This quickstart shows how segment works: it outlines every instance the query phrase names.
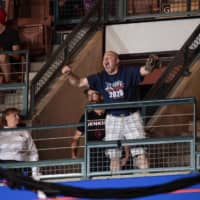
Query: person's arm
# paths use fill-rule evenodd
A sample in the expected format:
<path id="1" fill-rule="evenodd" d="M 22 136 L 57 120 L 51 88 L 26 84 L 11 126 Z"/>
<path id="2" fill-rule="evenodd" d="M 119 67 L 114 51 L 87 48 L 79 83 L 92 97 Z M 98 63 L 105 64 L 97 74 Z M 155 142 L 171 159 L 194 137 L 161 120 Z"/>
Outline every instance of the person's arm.
<path id="1" fill-rule="evenodd" d="M 79 130 L 76 130 L 72 141 L 71 148 L 71 152 L 72 154 L 71 155 L 72 159 L 76 159 L 77 157 L 77 148 L 80 138 L 82 134 Z"/>
<path id="2" fill-rule="evenodd" d="M 154 55 L 150 55 L 145 64 L 145 65 L 140 68 L 140 74 L 143 76 L 145 76 L 152 72 L 155 68 L 159 68 L 160 66 L 160 61 L 158 56 Z"/>
<path id="3" fill-rule="evenodd" d="M 88 81 L 86 77 L 82 78 L 79 77 L 73 73 L 70 67 L 66 65 L 66 67 L 65 65 L 62 69 L 62 73 L 66 75 L 68 78 L 69 83 L 73 86 L 80 87 L 78 88 L 87 87 L 88 89 L 89 85 Z"/>
<path id="4" fill-rule="evenodd" d="M 10 81 L 11 71 L 11 65 L 9 61 L 9 56 L 8 56 L 5 54 L 1 54 L 0 57 L 0 63 L 2 63 L 2 65 L 0 65 L 0 68 L 3 74 L 2 75 L 6 83 Z"/>
<path id="5" fill-rule="evenodd" d="M 12 48 L 13 54 L 11 56 L 15 58 L 17 60 L 21 59 L 20 58 L 20 54 L 16 52 L 15 54 L 15 51 L 19 51 L 20 49 L 20 45 L 16 44 L 17 45 L 13 45 Z"/>
<path id="6" fill-rule="evenodd" d="M 21 56 L 17 51 L 19 51 L 21 49 L 20 46 L 20 39 L 18 31 L 14 29 L 10 29 L 12 30 L 12 38 L 10 38 L 12 42 L 12 50 L 13 52 L 10 56 L 14 57 L 16 60 L 20 60 Z"/>
<path id="7" fill-rule="evenodd" d="M 125 155 L 121 160 L 121 167 L 125 166 L 129 159 L 130 155 L 130 146 L 124 146 L 124 149 Z"/>

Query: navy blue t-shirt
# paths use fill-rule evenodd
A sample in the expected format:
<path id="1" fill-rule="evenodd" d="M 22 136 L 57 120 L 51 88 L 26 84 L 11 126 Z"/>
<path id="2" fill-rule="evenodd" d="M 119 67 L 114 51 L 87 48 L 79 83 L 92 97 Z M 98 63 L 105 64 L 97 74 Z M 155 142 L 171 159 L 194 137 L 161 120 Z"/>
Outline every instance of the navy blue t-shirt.
<path id="1" fill-rule="evenodd" d="M 111 103 L 124 102 L 131 101 L 135 100 L 135 95 L 136 89 L 139 83 L 143 80 L 143 76 L 141 76 L 140 71 L 140 67 L 125 67 L 121 66 L 118 71 L 118 73 L 114 75 L 110 75 L 108 74 L 104 71 L 101 72 L 87 77 L 90 88 L 99 91 L 103 96 L 105 104 L 106 103 Z M 107 110 L 107 114 L 111 114 L 115 115 L 126 114 L 131 111 L 129 110 L 131 109 L 117 109 L 113 110 L 109 109 L 111 110 Z"/>

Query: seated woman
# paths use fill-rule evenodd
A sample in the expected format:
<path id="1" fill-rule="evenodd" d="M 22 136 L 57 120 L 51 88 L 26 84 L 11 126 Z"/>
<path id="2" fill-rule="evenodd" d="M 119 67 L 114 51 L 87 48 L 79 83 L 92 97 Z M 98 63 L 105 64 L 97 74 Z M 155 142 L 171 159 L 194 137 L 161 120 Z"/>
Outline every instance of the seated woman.
<path id="1" fill-rule="evenodd" d="M 8 108 L 3 112 L 2 117 L 2 125 L 5 130 L 9 128 L 10 129 L 15 128 L 15 130 L 0 131 L 0 162 L 6 162 L 25 161 L 37 161 L 38 159 L 38 152 L 35 145 L 30 133 L 26 130 L 16 130 L 16 129 L 20 123 L 20 121 L 19 110 L 15 108 Z M 32 168 L 32 175 L 35 176 L 36 174 L 37 169 L 36 168 Z"/>

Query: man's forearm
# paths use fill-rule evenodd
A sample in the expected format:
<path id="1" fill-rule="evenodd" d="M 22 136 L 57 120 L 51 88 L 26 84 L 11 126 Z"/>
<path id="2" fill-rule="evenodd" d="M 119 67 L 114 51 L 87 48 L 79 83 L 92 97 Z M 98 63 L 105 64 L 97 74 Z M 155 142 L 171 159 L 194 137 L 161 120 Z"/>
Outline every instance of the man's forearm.
<path id="1" fill-rule="evenodd" d="M 67 75 L 69 83 L 73 86 L 79 87 L 80 85 L 80 78 L 71 72 Z"/>
<path id="2" fill-rule="evenodd" d="M 76 75 L 72 72 L 72 70 L 70 66 L 67 65 L 62 68 L 62 73 L 67 76 L 69 83 L 73 86 L 80 87 L 78 88 L 83 87 L 89 87 L 89 86 L 88 82 L 87 77 L 81 78 Z"/>
<path id="3" fill-rule="evenodd" d="M 73 140 L 72 144 L 71 145 L 72 158 L 76 158 L 76 154 L 78 142 L 77 140 Z"/>
<path id="4" fill-rule="evenodd" d="M 20 60 L 21 56 L 19 52 L 20 50 L 20 46 L 19 45 L 16 45 L 12 46 L 12 53 L 13 54 L 9 55 L 17 60 Z"/>

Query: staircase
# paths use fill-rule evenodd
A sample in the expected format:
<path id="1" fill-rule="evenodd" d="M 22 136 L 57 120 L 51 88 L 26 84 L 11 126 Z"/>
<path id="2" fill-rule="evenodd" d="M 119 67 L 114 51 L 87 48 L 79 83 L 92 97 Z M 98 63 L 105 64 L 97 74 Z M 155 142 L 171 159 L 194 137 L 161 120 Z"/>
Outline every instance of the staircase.
<path id="1" fill-rule="evenodd" d="M 64 63 L 69 63 L 73 57 L 78 51 L 83 43 L 96 31 L 99 26 L 101 22 L 100 5 L 100 1 L 97 2 L 97 3 L 91 10 L 82 20 L 72 31 L 67 37 L 66 39 L 55 51 L 48 59 L 46 63 L 43 65 L 41 69 L 33 79 L 32 78 L 31 85 L 31 103 L 30 107 L 31 109 L 30 113 L 33 113 L 35 107 L 37 103 L 42 97 L 48 89 L 49 84 L 50 84 L 60 70 Z"/>
<path id="2" fill-rule="evenodd" d="M 193 61 L 199 56 L 200 52 L 200 42 L 199 44 L 200 38 L 200 24 L 194 31 L 182 47 L 177 53 L 172 61 L 171 61 L 167 67 L 167 69 L 162 75 L 157 82 L 150 90 L 146 96 L 145 99 L 161 99 L 166 97 L 170 91 L 180 78 L 186 75 L 189 75 L 190 68 Z"/>

